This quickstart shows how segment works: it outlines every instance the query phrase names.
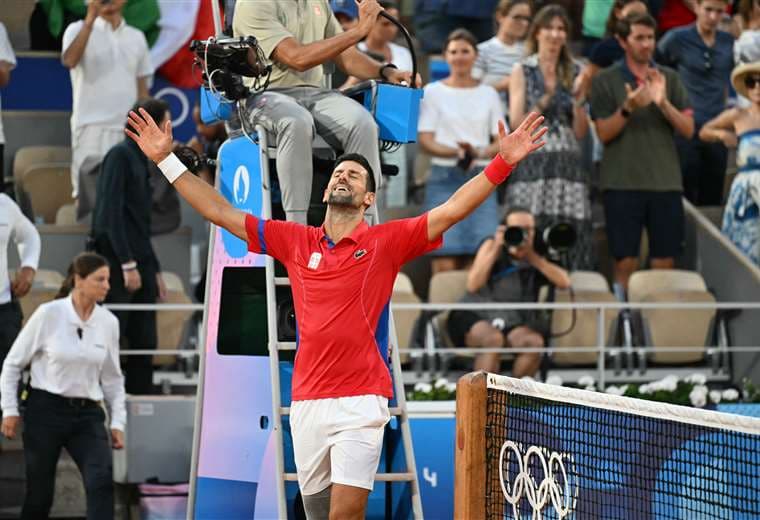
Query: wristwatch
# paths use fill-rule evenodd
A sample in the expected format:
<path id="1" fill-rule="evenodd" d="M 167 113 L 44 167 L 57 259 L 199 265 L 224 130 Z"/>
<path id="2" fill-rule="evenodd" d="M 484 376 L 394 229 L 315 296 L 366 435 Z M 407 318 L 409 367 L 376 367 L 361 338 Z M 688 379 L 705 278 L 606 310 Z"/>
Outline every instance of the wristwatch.
<path id="1" fill-rule="evenodd" d="M 396 69 L 398 69 L 398 67 L 392 63 L 385 63 L 379 68 L 378 75 L 380 78 L 387 81 L 387 77 L 385 76 L 384 71 L 389 68 Z"/>

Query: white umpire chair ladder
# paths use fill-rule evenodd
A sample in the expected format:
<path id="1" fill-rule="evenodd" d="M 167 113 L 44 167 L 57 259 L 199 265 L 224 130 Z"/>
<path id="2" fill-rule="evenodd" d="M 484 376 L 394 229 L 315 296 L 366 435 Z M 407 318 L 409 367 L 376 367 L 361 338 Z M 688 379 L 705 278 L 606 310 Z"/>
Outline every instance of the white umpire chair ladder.
<path id="1" fill-rule="evenodd" d="M 285 481 L 297 481 L 297 474 L 284 472 L 284 445 L 282 425 L 282 416 L 288 416 L 291 408 L 282 406 L 280 376 L 280 351 L 296 351 L 296 342 L 283 342 L 278 339 L 276 286 L 291 286 L 288 277 L 275 277 L 275 263 L 272 257 L 266 256 L 265 269 L 267 308 L 268 342 L 272 388 L 273 431 L 276 444 L 276 467 L 278 476 L 277 491 L 280 511 L 286 511 Z M 412 512 L 415 519 L 423 519 L 422 508 L 405 397 L 398 344 L 392 311 L 389 315 L 390 330 L 389 334 L 392 371 L 396 401 L 396 406 L 390 408 L 390 414 L 398 421 L 401 432 L 404 455 L 407 467 L 405 472 L 377 473 L 375 480 L 379 482 L 408 482 L 411 489 Z M 269 159 L 273 157 L 273 150 L 269 150 L 266 129 L 257 125 L 256 130 L 258 135 L 261 158 L 261 177 L 263 185 L 262 217 L 268 219 L 272 218 L 271 195 L 271 182 L 269 166 Z"/>

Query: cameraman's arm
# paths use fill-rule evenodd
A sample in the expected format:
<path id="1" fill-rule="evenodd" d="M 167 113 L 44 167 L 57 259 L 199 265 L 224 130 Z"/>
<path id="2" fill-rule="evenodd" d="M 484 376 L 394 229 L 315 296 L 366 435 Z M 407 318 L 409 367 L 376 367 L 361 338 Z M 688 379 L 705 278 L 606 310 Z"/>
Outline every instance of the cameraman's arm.
<path id="1" fill-rule="evenodd" d="M 527 261 L 535 268 L 539 270 L 547 279 L 551 283 L 560 289 L 566 289 L 570 287 L 571 283 L 570 278 L 566 270 L 539 255 L 535 250 L 531 249 L 529 253 L 526 256 Z"/>
<path id="2" fill-rule="evenodd" d="M 494 265 L 500 254 L 503 246 L 503 237 L 504 227 L 500 225 L 497 231 L 497 236 L 502 235 L 501 245 L 496 239 L 492 238 L 484 241 L 478 251 L 468 274 L 466 287 L 468 292 L 475 293 L 487 283 Z"/>

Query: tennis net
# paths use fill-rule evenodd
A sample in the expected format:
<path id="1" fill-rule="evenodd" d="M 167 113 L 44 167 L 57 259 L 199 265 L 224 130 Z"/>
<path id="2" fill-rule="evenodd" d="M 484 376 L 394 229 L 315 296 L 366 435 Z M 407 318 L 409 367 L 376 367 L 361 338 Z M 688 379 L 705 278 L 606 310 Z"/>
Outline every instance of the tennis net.
<path id="1" fill-rule="evenodd" d="M 745 417 L 518 380 L 480 372 L 462 377 L 457 392 L 457 431 L 455 511 L 456 518 L 501 519 L 505 518 L 682 519 L 760 519 L 760 419 Z"/>

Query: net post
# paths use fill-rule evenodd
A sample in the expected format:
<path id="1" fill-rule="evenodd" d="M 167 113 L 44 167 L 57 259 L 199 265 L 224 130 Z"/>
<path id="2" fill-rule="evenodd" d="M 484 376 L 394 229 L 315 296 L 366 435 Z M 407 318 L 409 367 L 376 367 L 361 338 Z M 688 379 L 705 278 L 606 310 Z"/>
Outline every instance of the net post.
<path id="1" fill-rule="evenodd" d="M 456 395 L 456 427 L 455 472 L 454 518 L 465 520 L 482 520 L 485 516 L 486 464 L 486 435 L 487 373 L 482 371 L 467 374 L 458 379 Z"/>

